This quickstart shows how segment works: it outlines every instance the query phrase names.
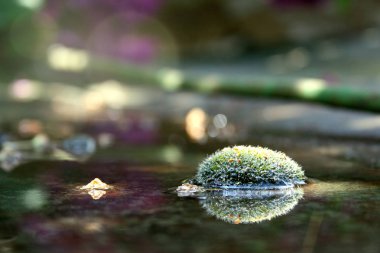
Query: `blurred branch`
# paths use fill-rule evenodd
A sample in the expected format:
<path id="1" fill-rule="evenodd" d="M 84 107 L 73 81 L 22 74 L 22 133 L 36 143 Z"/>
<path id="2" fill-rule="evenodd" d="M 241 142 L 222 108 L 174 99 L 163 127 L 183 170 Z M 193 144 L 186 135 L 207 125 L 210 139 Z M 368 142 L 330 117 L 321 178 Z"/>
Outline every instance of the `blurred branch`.
<path id="1" fill-rule="evenodd" d="M 180 69 L 168 68 L 143 68 L 118 62 L 96 59 L 98 60 L 92 60 L 89 66 L 89 70 L 102 73 L 106 73 L 110 76 L 114 76 L 122 80 L 146 85 L 150 85 L 164 89 L 168 91 L 189 90 L 209 94 L 216 94 L 220 93 L 224 94 L 248 96 L 280 97 L 314 102 L 358 109 L 374 111 L 380 111 L 380 91 L 375 89 L 365 88 L 359 86 L 355 87 L 350 86 L 338 85 L 331 86 L 322 79 L 301 78 L 289 80 L 268 77 L 264 78 L 246 77 L 228 77 L 222 74 L 212 73 L 205 75 L 197 75 L 186 73 Z"/>

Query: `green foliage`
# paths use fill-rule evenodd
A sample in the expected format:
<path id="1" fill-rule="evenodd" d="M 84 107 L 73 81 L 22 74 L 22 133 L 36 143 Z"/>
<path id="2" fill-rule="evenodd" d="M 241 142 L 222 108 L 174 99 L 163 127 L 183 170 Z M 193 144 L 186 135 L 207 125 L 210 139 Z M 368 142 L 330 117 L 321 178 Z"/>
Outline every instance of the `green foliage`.
<path id="1" fill-rule="evenodd" d="M 297 163 L 283 153 L 265 148 L 261 147 L 243 146 L 236 146 L 234 147 L 228 147 L 216 152 L 207 158 L 199 165 L 196 177 L 196 181 L 203 186 L 208 187 L 225 187 L 248 188 L 260 187 L 264 188 L 291 187 L 298 184 L 303 184 L 306 178 L 302 169 Z"/>

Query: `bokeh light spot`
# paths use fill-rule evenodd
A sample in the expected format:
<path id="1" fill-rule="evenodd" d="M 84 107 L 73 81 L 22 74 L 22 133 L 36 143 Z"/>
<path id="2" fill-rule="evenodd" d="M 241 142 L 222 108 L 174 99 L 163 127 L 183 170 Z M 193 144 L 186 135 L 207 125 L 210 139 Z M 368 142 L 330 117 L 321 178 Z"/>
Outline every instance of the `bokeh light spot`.
<path id="1" fill-rule="evenodd" d="M 60 70 L 77 72 L 81 71 L 87 67 L 89 60 L 89 55 L 83 50 L 69 48 L 59 44 L 53 44 L 48 50 L 48 62 L 50 66 L 54 69 Z"/>
<path id="2" fill-rule="evenodd" d="M 182 151 L 177 146 L 173 145 L 169 145 L 163 148 L 161 153 L 163 158 L 166 162 L 172 163 L 176 163 L 180 161 L 182 159 L 183 155 Z"/>
<path id="3" fill-rule="evenodd" d="M 203 109 L 199 108 L 192 108 L 187 114 L 185 120 L 185 129 L 189 137 L 193 140 L 199 142 L 204 142 L 207 136 L 206 130 L 207 130 L 208 119 L 208 115 L 205 113 Z"/>
<path id="4" fill-rule="evenodd" d="M 227 117 L 223 114 L 218 114 L 214 116 L 213 120 L 213 124 L 214 124 L 216 128 L 222 128 L 226 127 L 227 123 Z"/>
<path id="5" fill-rule="evenodd" d="M 178 90 L 183 82 L 184 78 L 182 73 L 180 71 L 176 70 L 164 69 L 163 71 L 162 69 L 159 75 L 161 80 L 162 86 L 165 90 L 172 91 Z"/>
<path id="6" fill-rule="evenodd" d="M 42 88 L 40 83 L 36 81 L 25 79 L 19 79 L 12 83 L 9 88 L 9 93 L 12 98 L 16 100 L 28 101 L 33 100 L 39 99 L 42 93 Z"/>
<path id="7" fill-rule="evenodd" d="M 45 204 L 47 200 L 47 196 L 46 195 L 42 190 L 38 189 L 30 189 L 26 191 L 23 196 L 23 202 L 26 208 L 33 210 L 37 210 L 41 208 Z"/>
<path id="8" fill-rule="evenodd" d="M 302 78 L 297 81 L 296 85 L 296 89 L 299 94 L 306 98 L 313 98 L 319 94 L 320 94 L 320 92 L 326 88 L 326 83 L 325 81 L 321 79 L 311 78 Z"/>
<path id="9" fill-rule="evenodd" d="M 17 0 L 17 2 L 20 6 L 30 9 L 34 10 L 39 8 L 44 4 L 44 0 Z"/>

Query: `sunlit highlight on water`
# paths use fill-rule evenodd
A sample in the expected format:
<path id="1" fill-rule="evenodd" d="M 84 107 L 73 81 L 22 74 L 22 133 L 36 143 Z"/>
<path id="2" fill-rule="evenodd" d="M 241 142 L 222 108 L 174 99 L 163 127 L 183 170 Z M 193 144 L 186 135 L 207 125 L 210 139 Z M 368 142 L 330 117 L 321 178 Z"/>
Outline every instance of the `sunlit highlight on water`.
<path id="1" fill-rule="evenodd" d="M 373 184 L 361 182 L 353 182 L 351 181 L 347 182 L 341 181 L 331 182 L 319 182 L 308 184 L 303 188 L 305 192 L 305 196 L 310 197 L 325 197 L 331 195 L 331 196 L 348 195 L 352 195 L 354 198 L 355 192 L 366 192 L 370 190 L 378 189 L 378 186 Z"/>
<path id="2" fill-rule="evenodd" d="M 87 193 L 93 198 L 91 199 L 97 200 L 103 197 L 107 192 L 103 190 L 93 189 L 89 190 Z"/>

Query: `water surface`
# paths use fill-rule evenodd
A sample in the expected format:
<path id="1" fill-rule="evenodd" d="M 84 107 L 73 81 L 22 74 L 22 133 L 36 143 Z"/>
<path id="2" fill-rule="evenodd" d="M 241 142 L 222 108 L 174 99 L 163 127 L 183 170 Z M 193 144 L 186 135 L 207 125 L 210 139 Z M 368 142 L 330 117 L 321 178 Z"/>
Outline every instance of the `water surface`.
<path id="1" fill-rule="evenodd" d="M 22 165 L 10 173 L 1 172 L 0 193 L 0 252 L 164 252 L 345 252 L 379 252 L 378 236 L 380 232 L 379 204 L 380 192 L 378 172 L 356 163 L 351 163 L 349 167 L 346 160 L 328 157 L 307 155 L 305 151 L 288 150 L 297 161 L 304 166 L 307 175 L 317 179 L 300 189 L 302 193 L 287 208 L 285 212 L 273 215 L 267 219 L 257 219 L 248 224 L 241 222 L 231 222 L 228 217 L 232 217 L 239 205 L 244 206 L 247 200 L 251 208 L 263 208 L 259 200 L 235 199 L 225 201 L 220 196 L 216 198 L 227 215 L 227 219 L 223 219 L 210 210 L 210 201 L 200 198 L 181 198 L 172 190 L 184 179 L 193 175 L 199 160 L 206 156 L 206 152 L 194 149 L 186 151 L 181 160 L 175 164 L 170 164 L 153 155 L 152 150 L 132 148 L 134 152 L 131 158 L 131 148 L 122 148 L 100 152 L 87 163 L 65 162 L 33 162 Z M 78 189 L 96 177 L 113 186 L 110 190 L 87 192 Z M 272 197 L 264 201 L 278 204 L 278 197 Z"/>

